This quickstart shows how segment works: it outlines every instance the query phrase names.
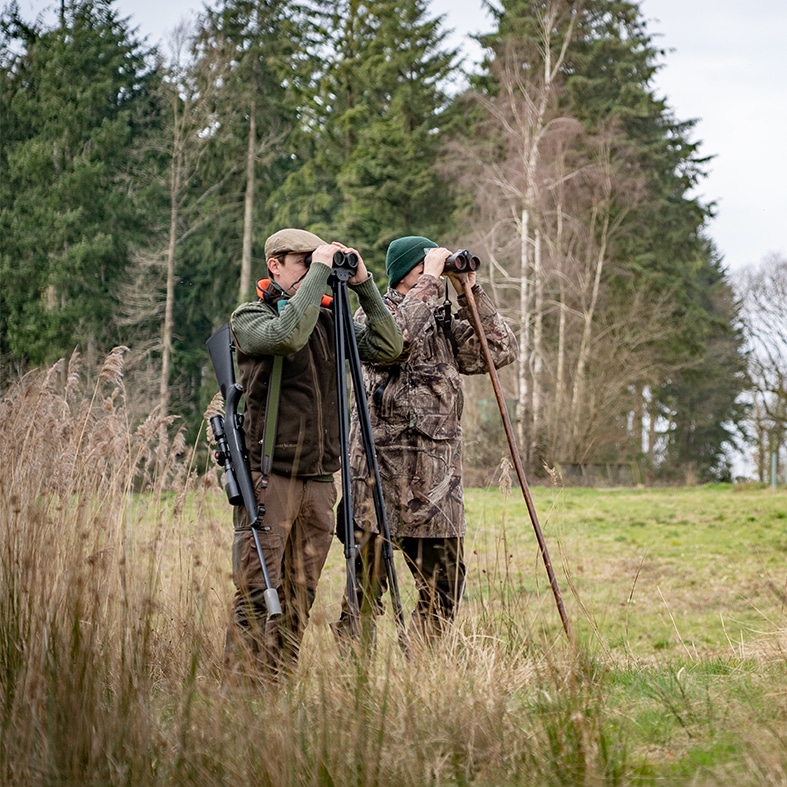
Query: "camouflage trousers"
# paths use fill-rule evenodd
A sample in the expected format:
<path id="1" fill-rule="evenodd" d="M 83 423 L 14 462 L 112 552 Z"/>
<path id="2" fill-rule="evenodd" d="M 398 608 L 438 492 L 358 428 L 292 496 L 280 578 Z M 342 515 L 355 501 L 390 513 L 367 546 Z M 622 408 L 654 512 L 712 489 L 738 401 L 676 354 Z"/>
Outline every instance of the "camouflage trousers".
<path id="1" fill-rule="evenodd" d="M 445 633 L 454 619 L 465 588 L 466 568 L 463 558 L 463 537 L 424 538 L 400 537 L 394 543 L 403 553 L 406 565 L 415 582 L 417 598 L 408 629 L 410 640 L 415 644 L 431 644 Z M 382 598 L 388 585 L 382 551 L 383 542 L 379 535 L 365 531 L 356 531 L 359 552 L 355 564 L 356 569 L 358 606 L 361 613 L 362 644 L 369 645 L 374 643 L 375 617 L 384 613 Z M 349 638 L 350 624 L 347 597 L 343 597 L 341 618 L 331 626 L 342 648 L 341 640 Z"/>
<path id="2" fill-rule="evenodd" d="M 233 621 L 228 631 L 224 663 L 230 673 L 274 679 L 292 670 L 297 662 L 300 646 L 316 594 L 317 584 L 332 542 L 336 490 L 333 482 L 271 475 L 265 499 L 266 513 L 264 519 L 265 529 L 258 533 L 271 584 L 277 590 L 282 611 L 281 618 L 268 619 L 263 599 L 264 581 L 253 535 L 244 508 L 235 508 L 235 531 L 232 550 L 233 579 L 236 589 L 233 604 Z M 260 478 L 255 477 L 258 491 Z"/>

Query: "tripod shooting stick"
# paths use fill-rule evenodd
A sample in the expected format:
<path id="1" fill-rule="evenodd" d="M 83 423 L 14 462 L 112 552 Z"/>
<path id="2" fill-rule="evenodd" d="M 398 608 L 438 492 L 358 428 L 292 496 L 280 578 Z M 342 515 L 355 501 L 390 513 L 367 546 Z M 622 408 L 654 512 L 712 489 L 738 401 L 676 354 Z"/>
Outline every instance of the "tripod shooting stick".
<path id="1" fill-rule="evenodd" d="M 353 388 L 369 478 L 371 482 L 374 505 L 379 532 L 383 540 L 382 550 L 388 586 L 396 622 L 398 643 L 408 658 L 410 651 L 395 565 L 389 525 L 386 517 L 381 484 L 359 353 L 350 309 L 347 284 L 357 268 L 357 261 L 338 265 L 335 255 L 333 272 L 329 280 L 333 289 L 337 368 L 338 403 L 340 418 L 340 445 L 342 453 L 342 487 L 341 526 L 345 535 L 344 545 L 347 564 L 347 596 L 353 636 L 360 634 L 360 611 L 358 607 L 355 561 L 357 554 L 354 529 L 349 451 L 349 414 L 346 381 L 345 360 L 349 361 Z M 355 254 L 347 254 L 344 262 Z"/>

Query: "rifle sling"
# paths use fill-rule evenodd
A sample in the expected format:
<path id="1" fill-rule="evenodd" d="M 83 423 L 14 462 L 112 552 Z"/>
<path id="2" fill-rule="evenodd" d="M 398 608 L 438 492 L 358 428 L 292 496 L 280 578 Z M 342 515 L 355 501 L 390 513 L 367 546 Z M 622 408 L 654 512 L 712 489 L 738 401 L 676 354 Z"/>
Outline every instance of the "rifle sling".
<path id="1" fill-rule="evenodd" d="M 264 516 L 265 510 L 264 499 L 272 466 L 273 451 L 275 444 L 279 409 L 283 356 L 274 356 L 269 381 L 267 397 L 265 422 L 263 430 L 262 443 L 263 448 L 261 466 L 262 477 L 261 488 L 258 498 L 260 505 L 260 521 Z"/>

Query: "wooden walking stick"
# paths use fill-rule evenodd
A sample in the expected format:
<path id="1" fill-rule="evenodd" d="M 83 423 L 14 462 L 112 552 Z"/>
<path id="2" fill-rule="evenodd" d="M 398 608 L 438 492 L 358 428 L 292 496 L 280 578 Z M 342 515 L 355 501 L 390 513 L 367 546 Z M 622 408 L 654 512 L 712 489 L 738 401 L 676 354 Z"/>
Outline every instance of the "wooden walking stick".
<path id="1" fill-rule="evenodd" d="M 574 646 L 574 639 L 545 541 L 527 482 L 497 373 L 483 329 L 476 302 L 466 275 L 461 277 L 464 293 L 466 297 L 475 330 L 480 342 L 501 415 L 510 451 L 519 482 L 536 536 L 541 554 L 564 629 L 571 645 Z"/>

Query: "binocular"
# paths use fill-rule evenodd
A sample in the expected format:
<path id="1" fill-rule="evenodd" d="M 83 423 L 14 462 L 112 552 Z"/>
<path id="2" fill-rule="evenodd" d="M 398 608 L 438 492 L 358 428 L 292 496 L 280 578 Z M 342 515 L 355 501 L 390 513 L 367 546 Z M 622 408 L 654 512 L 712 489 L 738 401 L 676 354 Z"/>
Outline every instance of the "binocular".
<path id="1" fill-rule="evenodd" d="M 346 252 L 338 251 L 334 253 L 333 260 L 333 269 L 344 269 L 352 271 L 356 271 L 358 266 L 358 256 L 353 252 Z"/>
<path id="2" fill-rule="evenodd" d="M 444 264 L 444 273 L 462 273 L 470 271 L 476 271 L 480 265 L 480 260 L 477 256 L 473 255 L 466 249 L 460 249 L 448 257 Z"/>
<path id="3" fill-rule="evenodd" d="M 358 257 L 356 253 L 352 252 L 348 252 L 336 251 L 333 256 L 332 265 L 333 269 L 345 269 L 353 272 L 357 270 L 358 264 Z M 308 253 L 304 259 L 305 266 L 309 267 L 312 262 L 312 254 Z"/>

